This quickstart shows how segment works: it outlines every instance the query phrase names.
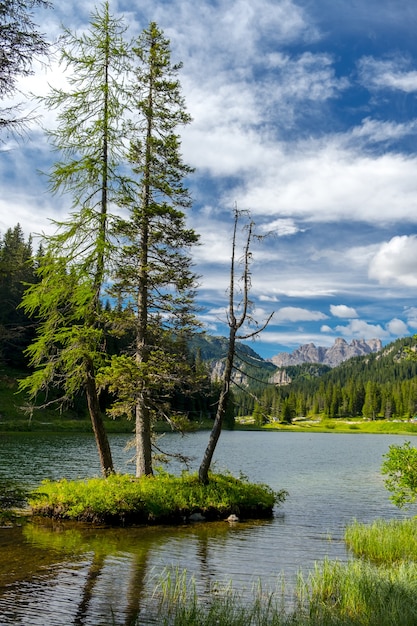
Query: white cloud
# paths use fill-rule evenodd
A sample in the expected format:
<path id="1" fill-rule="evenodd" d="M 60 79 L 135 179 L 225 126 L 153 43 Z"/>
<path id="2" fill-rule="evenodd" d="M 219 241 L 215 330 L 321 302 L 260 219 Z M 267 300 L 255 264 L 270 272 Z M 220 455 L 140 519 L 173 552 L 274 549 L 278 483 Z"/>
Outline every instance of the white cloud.
<path id="1" fill-rule="evenodd" d="M 297 216 L 316 222 L 328 222 L 346 219 L 381 224 L 392 221 L 405 220 L 411 222 L 417 221 L 417 157 L 393 153 L 378 155 L 367 155 L 355 149 L 344 148 L 338 138 L 327 137 L 326 141 L 311 140 L 294 144 L 291 148 L 281 145 L 264 145 L 262 159 L 253 164 L 253 172 L 241 184 L 226 195 L 227 203 L 234 199 L 241 207 L 250 207 L 256 219 L 256 214 L 265 215 Z"/>
<path id="2" fill-rule="evenodd" d="M 338 92 L 348 87 L 348 80 L 344 78 L 337 78 L 334 69 L 332 56 L 325 54 L 314 54 L 309 51 L 299 56 L 293 57 L 279 53 L 270 54 L 267 60 L 268 67 L 278 70 L 277 80 L 267 84 L 269 97 L 274 102 L 280 103 L 289 102 L 295 103 L 300 101 L 309 102 L 321 102 L 336 96 Z"/>
<path id="3" fill-rule="evenodd" d="M 340 325 L 335 327 L 335 331 L 344 336 L 368 339 L 375 338 L 385 338 L 389 337 L 389 332 L 380 325 L 378 324 L 371 324 L 362 320 L 356 319 L 350 321 L 348 325 L 344 326 Z"/>
<path id="4" fill-rule="evenodd" d="M 411 287 L 417 287 L 417 235 L 404 235 L 394 237 L 389 241 L 382 244 L 370 263 L 369 268 L 369 277 L 376 280 L 382 284 L 391 284 L 395 283 Z"/>
<path id="5" fill-rule="evenodd" d="M 304 344 L 313 343 L 318 346 L 331 346 L 334 342 L 334 336 L 327 336 L 313 331 L 311 332 L 306 331 L 286 332 L 273 331 L 268 329 L 261 333 L 252 347 L 256 350 L 256 343 L 274 344 L 276 345 L 297 347 Z"/>
<path id="6" fill-rule="evenodd" d="M 261 224 L 259 230 L 264 233 L 269 233 L 274 234 L 280 237 L 293 235 L 303 231 L 296 223 L 294 219 L 290 219 L 279 218 L 267 223 Z"/>
<path id="7" fill-rule="evenodd" d="M 387 330 L 393 335 L 395 336 L 399 336 L 408 334 L 408 327 L 406 323 L 405 323 L 401 320 L 397 318 L 393 318 L 393 319 L 389 321 L 386 325 Z"/>
<path id="8" fill-rule="evenodd" d="M 355 127 L 351 130 L 350 137 L 347 134 L 347 140 L 352 139 L 359 139 L 376 143 L 400 139 L 416 132 L 417 126 L 417 121 L 415 120 L 408 121 L 407 123 L 398 123 L 387 121 L 382 121 L 370 118 L 365 118 L 360 125 Z"/>
<path id="9" fill-rule="evenodd" d="M 359 62 L 358 67 L 360 78 L 364 85 L 370 89 L 393 89 L 409 93 L 417 92 L 417 71 L 413 70 L 407 70 L 407 62 L 402 58 L 398 57 L 394 59 L 386 60 L 382 60 L 371 57 L 364 57 Z"/>
<path id="10" fill-rule="evenodd" d="M 404 309 L 404 313 L 407 319 L 407 325 L 413 329 L 417 329 L 417 307 L 409 306 L 411 307 L 405 307 Z"/>
<path id="11" fill-rule="evenodd" d="M 355 309 L 346 305 L 330 305 L 330 310 L 332 315 L 339 318 L 357 318 L 358 315 Z"/>
<path id="12" fill-rule="evenodd" d="M 276 296 L 272 296 L 260 294 L 259 299 L 262 302 L 278 302 L 279 300 Z"/>
<path id="13" fill-rule="evenodd" d="M 274 317 L 274 323 L 282 321 L 289 321 L 293 322 L 306 321 L 316 321 L 323 320 L 329 317 L 323 313 L 319 311 L 313 311 L 306 309 L 298 307 L 283 307 L 277 311 Z"/>

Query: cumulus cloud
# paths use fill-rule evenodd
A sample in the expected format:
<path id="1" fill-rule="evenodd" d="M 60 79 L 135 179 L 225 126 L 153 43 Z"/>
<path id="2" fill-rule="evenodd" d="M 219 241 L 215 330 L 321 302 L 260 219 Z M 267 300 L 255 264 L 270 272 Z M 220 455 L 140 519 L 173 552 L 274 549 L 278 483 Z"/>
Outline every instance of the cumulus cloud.
<path id="1" fill-rule="evenodd" d="M 334 332 L 332 328 L 330 326 L 326 325 L 322 325 L 320 329 L 320 332 L 326 333 L 330 333 Z"/>
<path id="2" fill-rule="evenodd" d="M 393 335 L 396 336 L 406 335 L 408 332 L 408 327 L 406 323 L 401 320 L 397 318 L 393 318 L 393 319 L 389 321 L 386 325 L 387 330 Z"/>
<path id="3" fill-rule="evenodd" d="M 339 318 L 357 318 L 358 315 L 355 309 L 346 305 L 330 305 L 330 310 L 332 315 Z"/>
<path id="4" fill-rule="evenodd" d="M 369 268 L 369 277 L 376 280 L 382 284 L 399 284 L 411 287 L 417 287 L 417 235 L 405 235 L 394 237 L 389 241 L 382 244 L 370 263 Z"/>
<path id="5" fill-rule="evenodd" d="M 371 324 L 363 320 L 356 319 L 351 321 L 345 326 L 342 325 L 336 326 L 335 331 L 343 336 L 368 339 L 377 338 L 385 338 L 389 337 L 389 332 L 380 325 L 378 324 Z"/>

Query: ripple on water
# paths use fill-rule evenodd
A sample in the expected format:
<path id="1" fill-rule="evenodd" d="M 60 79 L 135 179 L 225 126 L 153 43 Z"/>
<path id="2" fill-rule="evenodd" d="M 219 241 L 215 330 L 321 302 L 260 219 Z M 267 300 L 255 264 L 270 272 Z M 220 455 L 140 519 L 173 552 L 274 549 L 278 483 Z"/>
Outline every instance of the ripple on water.
<path id="1" fill-rule="evenodd" d="M 294 580 L 300 568 L 306 572 L 326 556 L 343 560 L 349 558 L 343 540 L 344 527 L 354 518 L 365 523 L 379 517 L 391 518 L 403 516 L 390 503 L 380 473 L 382 458 L 391 443 L 400 443 L 408 438 L 391 436 L 316 434 L 225 432 L 220 439 L 215 458 L 215 470 L 228 469 L 237 476 L 241 470 L 252 482 L 263 482 L 275 489 L 288 489 L 289 496 L 285 503 L 277 508 L 274 519 L 231 525 L 225 522 L 173 528 L 81 531 L 75 538 L 58 526 L 26 534 L 20 529 L 0 530 L 0 626 L 19 625 L 25 626 L 82 624 L 88 626 L 102 623 L 129 624 L 140 614 L 140 624 L 153 624 L 154 588 L 161 574 L 167 567 L 187 571 L 190 577 L 194 576 L 200 596 L 209 595 L 216 583 L 227 585 L 231 580 L 238 589 L 251 589 L 261 580 L 263 587 L 275 588 L 284 573 L 286 581 Z M 19 435 L 0 439 L 0 475 L 37 484 L 44 478 L 75 478 L 99 474 L 99 466 L 92 436 L 64 435 L 40 437 Z M 208 433 L 197 433 L 183 438 L 175 435 L 166 436 L 161 443 L 166 449 L 196 457 L 196 468 L 207 443 Z M 127 462 L 132 452 L 124 450 L 128 436 L 113 436 L 111 440 L 116 466 L 121 471 L 133 471 Z"/>

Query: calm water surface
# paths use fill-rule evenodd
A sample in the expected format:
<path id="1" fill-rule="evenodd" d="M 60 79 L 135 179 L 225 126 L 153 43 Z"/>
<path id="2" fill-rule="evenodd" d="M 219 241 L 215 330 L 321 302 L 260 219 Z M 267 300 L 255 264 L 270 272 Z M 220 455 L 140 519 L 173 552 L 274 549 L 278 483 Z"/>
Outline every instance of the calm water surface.
<path id="1" fill-rule="evenodd" d="M 200 594 L 209 594 L 216 583 L 226 584 L 232 581 L 235 588 L 249 590 L 261 580 L 263 587 L 274 588 L 283 574 L 290 585 L 300 570 L 306 573 L 319 561 L 326 557 L 342 560 L 349 559 L 342 539 L 345 526 L 353 519 L 365 522 L 378 518 L 390 518 L 404 516 L 390 502 L 379 470 L 390 444 L 401 444 L 410 437 L 382 435 L 234 432 L 223 432 L 215 454 L 214 470 L 228 470 L 237 475 L 241 472 L 254 482 L 263 482 L 275 489 L 287 489 L 290 495 L 284 504 L 277 507 L 273 520 L 230 525 L 225 522 L 174 527 L 123 529 L 95 529 L 58 524 L 28 525 L 21 529 L 0 529 L 0 625 L 18 624 L 36 626 L 131 624 L 139 616 L 139 624 L 155 623 L 152 618 L 153 594 L 156 580 L 167 567 L 186 571 L 195 578 Z M 0 435 L 0 476 L 12 477 L 30 486 L 37 485 L 44 478 L 80 478 L 100 474 L 94 439 L 88 435 Z M 177 451 L 195 458 L 191 466 L 197 469 L 208 440 L 208 432 L 182 437 L 174 434 L 165 436 L 160 443 L 167 451 Z M 111 442 L 116 468 L 122 472 L 133 472 L 132 451 L 126 450 L 127 435 L 112 435 Z"/>

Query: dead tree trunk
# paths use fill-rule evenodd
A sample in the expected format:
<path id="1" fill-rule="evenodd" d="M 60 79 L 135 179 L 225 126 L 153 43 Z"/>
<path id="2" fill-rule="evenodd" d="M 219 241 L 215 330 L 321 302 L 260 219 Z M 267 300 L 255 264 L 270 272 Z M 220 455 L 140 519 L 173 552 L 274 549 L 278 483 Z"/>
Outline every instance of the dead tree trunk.
<path id="1" fill-rule="evenodd" d="M 253 338 L 261 332 L 267 325 L 272 317 L 273 312 L 261 327 L 244 335 L 238 335 L 238 331 L 247 321 L 251 321 L 249 294 L 251 282 L 250 277 L 250 263 L 251 257 L 250 246 L 253 235 L 254 222 L 250 222 L 247 227 L 247 235 L 242 263 L 243 267 L 241 278 L 243 285 L 241 291 L 241 300 L 237 305 L 236 300 L 236 243 L 238 223 L 242 213 L 235 208 L 234 215 L 234 223 L 232 243 L 232 249 L 229 290 L 229 304 L 227 314 L 227 320 L 229 328 L 229 341 L 225 367 L 216 415 L 208 443 L 199 470 L 199 481 L 206 485 L 209 480 L 209 471 L 214 452 L 221 433 L 224 416 L 229 406 L 230 400 L 230 386 L 232 382 L 232 377 L 236 347 L 236 340 Z"/>

